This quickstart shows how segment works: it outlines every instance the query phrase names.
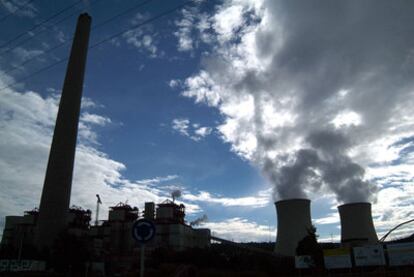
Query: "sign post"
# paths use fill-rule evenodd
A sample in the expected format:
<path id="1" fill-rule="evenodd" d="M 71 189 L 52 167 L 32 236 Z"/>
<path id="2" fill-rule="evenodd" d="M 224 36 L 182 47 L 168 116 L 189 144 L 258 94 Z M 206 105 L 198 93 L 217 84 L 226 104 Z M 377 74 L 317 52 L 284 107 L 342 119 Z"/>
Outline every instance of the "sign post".
<path id="1" fill-rule="evenodd" d="M 154 238 L 155 234 L 156 231 L 155 226 L 152 221 L 145 219 L 140 219 L 135 222 L 132 228 L 132 235 L 135 240 L 140 244 L 140 277 L 144 277 L 145 255 L 145 244 Z"/>

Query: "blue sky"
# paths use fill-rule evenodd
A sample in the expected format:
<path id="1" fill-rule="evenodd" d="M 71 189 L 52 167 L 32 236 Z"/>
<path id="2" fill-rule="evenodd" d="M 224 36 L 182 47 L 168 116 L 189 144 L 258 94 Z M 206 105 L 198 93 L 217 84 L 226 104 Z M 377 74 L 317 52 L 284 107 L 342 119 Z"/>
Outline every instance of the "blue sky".
<path id="1" fill-rule="evenodd" d="M 186 205 L 188 221 L 206 214 L 209 220 L 203 224 L 218 235 L 240 241 L 266 241 L 275 237 L 276 227 L 275 200 L 302 197 L 312 199 L 312 218 L 323 240 L 339 239 L 339 220 L 336 208 L 338 204 L 359 201 L 373 201 L 373 214 L 378 233 L 382 233 L 412 215 L 413 175 L 412 145 L 414 136 L 412 110 L 414 46 L 409 27 L 413 22 L 408 13 L 413 7 L 401 1 L 360 4 L 357 0 L 332 6 L 318 0 L 314 4 L 282 1 L 195 1 L 139 28 L 130 28 L 179 5 L 183 1 L 52 1 L 36 0 L 27 4 L 22 0 L 7 0 L 0 7 L 1 87 L 5 87 L 67 56 L 78 13 L 88 11 L 93 18 L 90 45 L 127 29 L 131 30 L 89 50 L 71 203 L 94 210 L 96 192 L 102 196 L 105 217 L 108 207 L 124 201 L 141 208 L 145 201 L 164 201 L 175 188 L 183 191 L 180 201 Z M 0 90 L 1 166 L 0 223 L 4 224 L 4 215 L 19 214 L 38 205 L 58 102 L 66 66 L 65 62 L 24 81 Z M 72 4 L 77 5 L 7 45 L 9 40 Z M 102 22 L 126 11 L 125 15 L 99 27 Z M 9 71 L 29 59 L 34 59 L 19 70 Z M 54 51 L 49 50 L 58 44 L 64 44 Z M 134 9 L 140 3 L 147 3 Z"/>

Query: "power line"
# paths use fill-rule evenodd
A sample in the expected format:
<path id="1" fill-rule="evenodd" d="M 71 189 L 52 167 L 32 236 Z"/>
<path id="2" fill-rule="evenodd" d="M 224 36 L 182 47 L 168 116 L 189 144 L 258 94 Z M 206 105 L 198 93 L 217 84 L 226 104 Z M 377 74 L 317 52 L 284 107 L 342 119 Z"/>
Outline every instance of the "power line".
<path id="1" fill-rule="evenodd" d="M 12 68 L 0 74 L 0 76 L 2 76 L 14 71 L 15 70 L 16 70 L 27 64 L 45 54 L 46 52 L 44 52 L 30 58 L 19 64 L 15 66 L 11 66 Z M 56 49 L 57 49 L 68 43 L 68 41 L 64 41 L 64 42 L 58 44 L 51 48 L 49 48 L 47 52 L 52 52 L 53 51 Z"/>
<path id="2" fill-rule="evenodd" d="M 19 80 L 12 83 L 1 88 L 0 91 L 1 91 L 8 88 L 13 86 L 26 80 L 31 78 L 32 77 L 41 73 L 48 70 L 48 69 L 52 68 L 61 63 L 68 60 L 68 57 L 65 58 L 60 60 L 59 60 L 56 62 L 40 69 L 27 76 L 20 79 Z"/>
<path id="3" fill-rule="evenodd" d="M 13 47 L 6 49 L 2 52 L 0 52 L 2 54 L 4 54 L 12 51 L 17 48 L 17 47 L 22 45 L 29 41 L 30 41 L 40 34 L 48 30 L 49 29 L 42 29 L 36 33 L 36 35 L 29 37 L 26 39 L 21 41 L 13 46 Z M 53 25 L 57 25 L 65 21 L 70 18 L 79 13 L 79 11 L 76 11 L 59 20 L 53 23 Z M 102 0 L 96 0 L 88 4 L 91 6 Z M 41 53 L 40 55 L 42 55 Z"/>
<path id="4" fill-rule="evenodd" d="M 139 28 L 145 25 L 161 18 L 172 13 L 181 8 L 195 1 L 191 0 L 183 3 L 173 8 L 159 14 L 151 18 L 133 26 L 123 31 L 119 32 L 104 39 L 88 47 L 88 49 L 92 49 L 102 44 L 111 40 L 128 32 Z M 0 87 L 0 91 L 4 90 L 30 78 L 58 65 L 65 61 L 69 60 L 69 56 L 66 57 L 36 71 L 31 74 L 1 88 Z"/>
<path id="5" fill-rule="evenodd" d="M 23 36 L 39 27 L 68 10 L 72 8 L 81 2 L 83 1 L 81 0 L 80 0 L 76 2 L 59 11 L 51 16 L 47 18 L 39 23 L 34 25 L 33 27 L 28 30 L 21 33 L 1 45 L 0 44 L 0 48 L 3 48 L 11 43 L 16 40 Z"/>
<path id="6" fill-rule="evenodd" d="M 37 32 L 35 36 L 28 37 L 27 39 L 23 40 L 16 44 L 12 47 L 11 48 L 7 48 L 3 51 L 0 53 L 3 54 L 8 53 L 12 51 L 18 47 L 33 39 L 40 34 L 46 31 L 48 29 L 43 29 L 38 32 Z M 75 15 L 79 13 L 78 12 L 77 10 L 76 12 L 72 13 L 60 20 L 54 23 L 54 25 L 60 24 L 61 23 Z"/>
<path id="7" fill-rule="evenodd" d="M 35 0 L 29 0 L 17 8 L 13 11 L 10 12 L 6 15 L 0 18 L 0 22 L 4 21 L 5 20 L 12 15 L 22 8 L 26 7 L 28 5 Z"/>
<path id="8" fill-rule="evenodd" d="M 193 2 L 194 2 L 194 0 L 190 0 L 183 3 L 177 6 L 158 15 L 133 26 L 130 28 L 126 30 L 119 32 L 100 41 L 90 46 L 89 49 L 92 49 L 100 45 L 117 37 L 127 33 L 135 29 L 137 29 L 160 18 L 172 13 L 181 8 Z"/>
<path id="9" fill-rule="evenodd" d="M 147 0 L 145 1 L 127 9 L 122 12 L 117 14 L 106 20 L 94 26 L 92 26 L 91 30 L 93 30 L 101 27 L 111 22 L 119 17 L 129 13 L 153 1 L 154 0 Z M 30 58 L 15 66 L 11 66 L 11 69 L 7 70 L 0 74 L 0 76 L 6 75 L 7 74 L 17 69 L 18 69 L 34 60 L 41 56 L 45 54 L 45 52 L 44 52 Z M 50 52 L 61 47 L 62 46 L 66 44 L 74 38 L 72 36 L 72 38 L 56 45 L 51 48 L 47 49 L 48 51 L 46 52 Z M 22 43 L 16 45 L 12 48 L 3 52 L 4 53 L 6 53 L 13 50 L 14 49 L 18 46 L 22 44 Z M 67 17 L 65 17 L 65 18 L 55 23 L 55 25 L 58 24 L 67 19 Z M 23 43 L 33 38 L 35 37 L 31 37 L 23 41 Z M 90 4 L 91 5 L 99 1 L 101 0 L 97 0 Z M 76 13 L 78 12 L 76 12 L 68 16 L 69 17 Z M 38 31 L 37 35 L 40 33 Z"/>
<path id="10" fill-rule="evenodd" d="M 98 28 L 99 28 L 105 25 L 110 22 L 111 22 L 119 17 L 127 14 L 138 8 L 139 8 L 153 1 L 154 0 L 147 0 L 145 1 L 123 11 L 124 12 L 119 13 L 116 15 L 94 26 L 92 26 L 92 30 Z"/>

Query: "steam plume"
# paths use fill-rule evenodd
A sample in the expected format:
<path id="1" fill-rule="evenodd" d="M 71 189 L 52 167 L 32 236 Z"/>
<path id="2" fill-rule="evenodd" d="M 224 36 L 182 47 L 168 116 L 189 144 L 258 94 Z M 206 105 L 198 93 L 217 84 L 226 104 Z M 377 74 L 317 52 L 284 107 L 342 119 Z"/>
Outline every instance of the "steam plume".
<path id="1" fill-rule="evenodd" d="M 207 215 L 204 214 L 203 216 L 198 218 L 191 222 L 190 221 L 190 226 L 196 226 L 201 224 L 202 223 L 207 221 L 208 219 Z"/>
<path id="2" fill-rule="evenodd" d="M 306 141 L 309 147 L 298 150 L 290 157 L 290 161 L 284 165 L 279 167 L 275 162 L 270 159 L 266 159 L 263 169 L 265 173 L 275 185 L 275 197 L 284 199 L 301 197 L 306 198 L 306 192 L 316 192 L 320 190 L 330 193 L 334 193 L 338 201 L 346 203 L 351 202 L 361 202 L 373 200 L 377 189 L 373 184 L 364 181 L 364 170 L 361 166 L 354 162 L 345 154 L 348 149 L 350 144 L 344 135 L 336 131 L 330 130 L 320 130 L 312 133 L 307 137 Z"/>
<path id="3" fill-rule="evenodd" d="M 174 200 L 178 198 L 181 197 L 182 193 L 181 190 L 177 189 L 175 190 L 174 190 L 171 192 L 171 196 L 173 200 L 174 203 L 176 201 Z"/>
<path id="4" fill-rule="evenodd" d="M 211 23 L 208 34 L 214 55 L 207 55 L 203 60 L 202 69 L 185 80 L 182 95 L 217 108 L 223 117 L 223 122 L 217 129 L 224 141 L 230 144 L 232 151 L 261 168 L 273 184 L 276 198 L 289 198 L 306 197 L 311 192 L 335 195 L 339 202 L 349 202 L 374 200 L 376 189 L 374 185 L 366 180 L 364 167 L 374 169 L 382 164 L 401 163 L 401 158 L 411 164 L 412 149 L 407 150 L 411 154 L 409 160 L 404 152 L 392 146 L 398 143 L 412 143 L 414 137 L 413 126 L 414 50 L 414 39 L 410 26 L 414 25 L 412 13 L 414 2 L 406 1 L 343 1 L 333 4 L 326 1 L 282 1 L 274 0 L 250 1 L 229 1 L 218 5 L 216 9 L 219 13 L 208 18 Z M 238 19 L 229 29 L 223 28 L 227 23 L 227 13 Z M 234 13 L 233 6 L 239 7 Z"/>

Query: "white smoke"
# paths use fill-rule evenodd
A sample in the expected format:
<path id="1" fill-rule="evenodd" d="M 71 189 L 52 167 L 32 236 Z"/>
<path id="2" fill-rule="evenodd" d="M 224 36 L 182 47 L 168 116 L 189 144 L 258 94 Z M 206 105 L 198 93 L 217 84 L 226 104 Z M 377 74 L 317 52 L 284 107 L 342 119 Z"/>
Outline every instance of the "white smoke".
<path id="1" fill-rule="evenodd" d="M 171 196 L 173 200 L 173 202 L 177 199 L 181 197 L 182 193 L 181 190 L 177 189 L 176 189 L 171 192 Z"/>
<path id="2" fill-rule="evenodd" d="M 375 194 L 379 188 L 364 180 L 364 169 L 344 154 L 350 146 L 343 135 L 337 132 L 328 130 L 320 130 L 311 134 L 307 139 L 310 148 L 303 148 L 295 152 L 291 155 L 294 160 L 282 166 L 278 166 L 272 159 L 266 159 L 263 170 L 275 185 L 275 197 L 279 197 L 283 199 L 296 198 L 306 198 L 306 191 L 318 192 L 322 189 L 325 191 L 330 191 L 336 194 L 338 201 L 343 202 L 361 202 L 370 200 L 375 201 Z"/>
<path id="3" fill-rule="evenodd" d="M 413 127 L 414 55 L 414 37 L 409 26 L 414 26 L 414 18 L 411 14 L 414 4 L 406 1 L 346 1 L 331 3 L 327 1 L 238 1 L 234 0 L 218 5 L 208 20 L 207 32 L 200 33 L 200 38 L 208 35 L 212 48 L 211 54 L 204 57 L 201 71 L 185 80 L 182 95 L 217 108 L 225 119 L 218 129 L 223 141 L 230 143 L 232 151 L 259 167 L 274 185 L 276 198 L 307 197 L 309 193 L 334 194 L 339 202 L 366 201 L 375 200 L 376 185 L 366 179 L 364 167 L 369 167 L 378 163 L 389 162 L 387 151 L 394 144 L 414 137 Z"/>

